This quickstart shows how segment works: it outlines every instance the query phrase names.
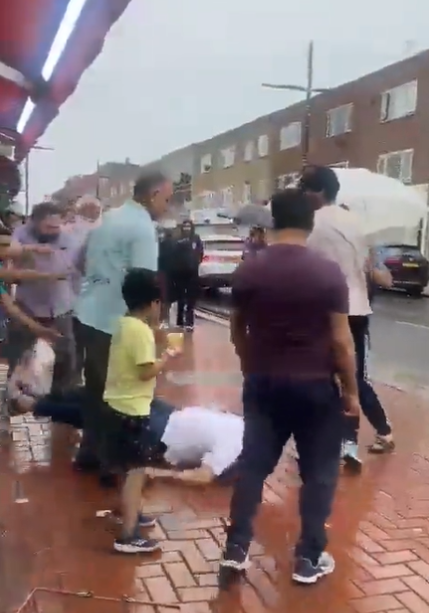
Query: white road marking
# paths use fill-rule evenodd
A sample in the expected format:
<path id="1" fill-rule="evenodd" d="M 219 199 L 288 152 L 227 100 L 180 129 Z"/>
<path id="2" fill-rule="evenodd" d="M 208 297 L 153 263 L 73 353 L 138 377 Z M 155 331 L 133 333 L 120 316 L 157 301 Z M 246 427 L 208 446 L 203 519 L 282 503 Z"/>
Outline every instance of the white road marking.
<path id="1" fill-rule="evenodd" d="M 412 327 L 422 329 L 428 330 L 429 332 L 429 326 L 421 324 L 419 324 L 403 321 L 395 320 L 395 323 Z"/>

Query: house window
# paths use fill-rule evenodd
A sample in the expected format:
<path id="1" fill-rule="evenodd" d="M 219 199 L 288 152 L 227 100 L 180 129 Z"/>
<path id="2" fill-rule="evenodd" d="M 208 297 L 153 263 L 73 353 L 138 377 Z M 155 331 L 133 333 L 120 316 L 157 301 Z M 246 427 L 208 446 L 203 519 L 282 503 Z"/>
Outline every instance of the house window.
<path id="1" fill-rule="evenodd" d="M 332 137 L 351 131 L 351 122 L 352 118 L 353 104 L 347 104 L 328 110 L 326 120 L 326 137 Z"/>
<path id="2" fill-rule="evenodd" d="M 377 164 L 377 172 L 393 178 L 398 179 L 405 183 L 412 183 L 413 149 L 400 151 L 387 153 L 379 156 Z"/>
<path id="3" fill-rule="evenodd" d="M 235 155 L 235 146 L 231 146 L 221 151 L 222 167 L 225 168 L 229 168 L 233 166 L 234 165 Z"/>
<path id="4" fill-rule="evenodd" d="M 242 197 L 243 204 L 250 204 L 252 201 L 252 190 L 250 182 L 245 182 L 243 188 L 243 199 Z"/>
<path id="5" fill-rule="evenodd" d="M 401 85 L 385 92 L 381 96 L 380 122 L 385 122 L 408 116 L 414 114 L 417 106 L 418 86 L 417 80 L 415 80 Z"/>
<path id="6" fill-rule="evenodd" d="M 200 163 L 200 170 L 202 174 L 208 172 L 212 171 L 212 158 L 211 154 L 207 154 L 203 156 L 202 157 Z"/>
<path id="7" fill-rule="evenodd" d="M 339 162 L 332 164 L 328 165 L 332 168 L 348 168 L 349 166 L 349 162 L 347 161 L 342 161 L 344 162 Z"/>
<path id="8" fill-rule="evenodd" d="M 258 199 L 262 200 L 266 200 L 270 198 L 271 194 L 270 193 L 270 183 L 269 181 L 265 179 L 261 179 L 258 183 Z"/>
<path id="9" fill-rule="evenodd" d="M 233 189 L 232 185 L 227 187 L 223 188 L 220 190 L 221 200 L 221 206 L 223 206 L 227 207 L 232 205 L 233 203 Z"/>
<path id="10" fill-rule="evenodd" d="M 294 187 L 298 181 L 300 176 L 300 172 L 291 172 L 278 176 L 277 181 L 277 189 L 282 190 L 288 187 Z"/>
<path id="11" fill-rule="evenodd" d="M 257 148 L 259 157 L 264 157 L 268 156 L 269 150 L 269 140 L 267 135 L 261 135 L 258 139 Z"/>
<path id="12" fill-rule="evenodd" d="M 301 143 L 301 131 L 302 129 L 301 122 L 292 122 L 286 126 L 282 127 L 280 131 L 280 150 L 284 150 L 295 147 L 299 146 Z"/>
<path id="13" fill-rule="evenodd" d="M 253 141 L 249 141 L 245 144 L 244 153 L 244 162 L 248 162 L 252 161 L 254 153 L 254 143 Z"/>

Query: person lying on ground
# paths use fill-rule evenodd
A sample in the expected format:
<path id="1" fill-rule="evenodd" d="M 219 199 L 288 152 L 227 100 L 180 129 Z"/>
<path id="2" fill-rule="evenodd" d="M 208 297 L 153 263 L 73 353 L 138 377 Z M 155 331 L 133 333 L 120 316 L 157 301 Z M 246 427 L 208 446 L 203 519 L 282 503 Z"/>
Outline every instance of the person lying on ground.
<path id="1" fill-rule="evenodd" d="M 234 479 L 242 446 L 243 428 L 243 418 L 234 414 L 202 407 L 186 407 L 181 410 L 158 398 L 154 398 L 151 403 L 149 421 L 152 454 L 149 460 L 150 467 L 146 468 L 146 475 L 152 478 L 171 478 L 191 484 L 204 485 L 217 481 L 228 483 Z M 79 430 L 83 428 L 83 413 L 85 405 L 85 393 L 83 388 L 77 388 L 62 394 L 50 394 L 38 399 L 28 387 L 19 383 L 19 376 L 13 380 L 14 386 L 10 391 L 15 413 L 23 413 L 32 412 L 36 418 L 49 418 L 55 423 L 67 424 Z"/>

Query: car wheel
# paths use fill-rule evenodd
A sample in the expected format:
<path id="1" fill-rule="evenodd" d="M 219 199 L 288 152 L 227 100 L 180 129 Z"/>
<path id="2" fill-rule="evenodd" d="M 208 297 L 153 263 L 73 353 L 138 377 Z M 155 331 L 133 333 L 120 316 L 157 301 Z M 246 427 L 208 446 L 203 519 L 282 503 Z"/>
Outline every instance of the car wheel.
<path id="1" fill-rule="evenodd" d="M 415 288 L 409 289 L 407 290 L 407 294 L 412 297 L 421 297 L 423 293 L 424 289 L 423 287 L 417 287 Z"/>

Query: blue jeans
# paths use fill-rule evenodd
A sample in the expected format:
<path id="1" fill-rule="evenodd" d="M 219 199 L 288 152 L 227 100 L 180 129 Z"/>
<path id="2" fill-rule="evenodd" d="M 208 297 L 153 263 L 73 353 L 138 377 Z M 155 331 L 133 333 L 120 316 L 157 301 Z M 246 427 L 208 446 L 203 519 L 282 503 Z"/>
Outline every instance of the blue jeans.
<path id="1" fill-rule="evenodd" d="M 325 524 L 330 514 L 338 478 L 343 424 L 343 414 L 338 388 L 332 380 L 300 381 L 277 380 L 266 376 L 250 375 L 245 378 L 243 393 L 244 428 L 243 447 L 233 494 L 230 513 L 231 524 L 228 530 L 228 544 L 234 544 L 247 551 L 253 536 L 253 521 L 262 497 L 264 481 L 274 470 L 281 457 L 285 445 L 290 437 L 294 436 L 299 457 L 299 466 L 302 482 L 300 498 L 301 533 L 295 555 L 317 562 L 327 543 Z"/>

